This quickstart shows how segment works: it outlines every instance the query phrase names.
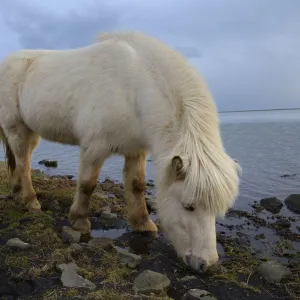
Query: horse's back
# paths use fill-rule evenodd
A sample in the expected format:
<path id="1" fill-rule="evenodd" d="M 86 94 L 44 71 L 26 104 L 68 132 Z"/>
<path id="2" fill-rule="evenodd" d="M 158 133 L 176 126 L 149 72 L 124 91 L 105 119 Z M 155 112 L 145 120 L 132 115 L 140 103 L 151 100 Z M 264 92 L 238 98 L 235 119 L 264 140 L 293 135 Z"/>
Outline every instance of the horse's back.
<path id="1" fill-rule="evenodd" d="M 126 43 L 118 41 L 108 41 L 95 46 L 95 44 L 77 49 L 46 51 L 33 50 L 16 52 L 7 59 L 7 64 L 23 65 L 21 79 L 15 66 L 13 74 L 18 78 L 14 81 L 19 84 L 18 94 L 19 110 L 26 125 L 44 138 L 50 140 L 68 144 L 81 144 L 84 139 L 87 143 L 93 138 L 105 137 L 110 139 L 109 144 L 117 144 L 125 130 L 132 132 L 135 140 L 139 140 L 139 125 L 135 109 L 135 90 L 141 81 L 138 60 L 135 50 Z"/>

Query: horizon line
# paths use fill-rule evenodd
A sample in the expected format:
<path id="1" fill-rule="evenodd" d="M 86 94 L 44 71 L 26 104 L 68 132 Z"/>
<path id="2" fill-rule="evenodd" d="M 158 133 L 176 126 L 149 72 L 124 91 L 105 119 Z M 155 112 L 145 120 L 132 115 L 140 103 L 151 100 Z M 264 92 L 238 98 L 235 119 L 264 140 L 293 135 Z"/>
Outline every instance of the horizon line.
<path id="1" fill-rule="evenodd" d="M 220 111 L 217 113 L 223 113 L 240 112 L 250 112 L 267 111 L 285 111 L 296 110 L 300 110 L 300 106 L 299 108 L 284 108 L 268 109 L 257 109 L 241 110 L 224 111 Z"/>

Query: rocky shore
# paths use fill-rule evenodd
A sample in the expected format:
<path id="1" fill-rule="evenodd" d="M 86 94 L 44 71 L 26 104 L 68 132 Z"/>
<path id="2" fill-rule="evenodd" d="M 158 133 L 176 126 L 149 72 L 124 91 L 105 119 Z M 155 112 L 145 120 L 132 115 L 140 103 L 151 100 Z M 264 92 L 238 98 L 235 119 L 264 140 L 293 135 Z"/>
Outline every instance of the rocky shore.
<path id="1" fill-rule="evenodd" d="M 217 222 L 217 234 L 220 263 L 203 275 L 195 274 L 182 263 L 160 231 L 157 235 L 132 233 L 126 223 L 126 206 L 123 196 L 123 185 L 107 180 L 98 184 L 91 201 L 90 214 L 93 229 L 90 236 L 82 236 L 68 226 L 67 215 L 75 191 L 76 181 L 70 176 L 51 177 L 37 170 L 32 170 L 33 184 L 42 205 L 42 212 L 35 214 L 26 212 L 22 206 L 10 198 L 10 179 L 3 163 L 0 164 L 0 299 L 43 299 L 47 300 L 66 299 L 124 300 L 135 299 L 177 299 L 181 300 L 248 299 L 254 300 L 275 299 L 300 299 L 300 226 L 299 212 L 300 195 L 292 195 L 284 201 L 275 198 L 260 199 L 247 211 L 230 210 L 225 219 Z M 159 221 L 155 216 L 155 203 L 152 193 L 154 182 L 147 182 L 146 196 L 149 210 L 153 219 L 159 226 Z"/>

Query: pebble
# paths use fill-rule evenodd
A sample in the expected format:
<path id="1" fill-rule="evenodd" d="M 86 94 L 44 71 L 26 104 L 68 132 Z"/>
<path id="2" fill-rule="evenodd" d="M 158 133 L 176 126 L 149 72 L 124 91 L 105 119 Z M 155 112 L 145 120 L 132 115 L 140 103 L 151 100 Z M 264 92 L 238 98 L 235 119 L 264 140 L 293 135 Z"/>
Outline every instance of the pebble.
<path id="1" fill-rule="evenodd" d="M 103 211 L 100 216 L 99 221 L 100 224 L 105 227 L 115 228 L 116 229 L 125 227 L 126 221 L 119 218 L 118 218 L 117 214 Z"/>
<path id="2" fill-rule="evenodd" d="M 10 247 L 14 247 L 22 249 L 26 249 L 30 247 L 30 245 L 28 243 L 24 242 L 18 238 L 12 238 L 7 241 L 6 245 Z"/>
<path id="3" fill-rule="evenodd" d="M 170 279 L 166 276 L 160 273 L 155 272 L 150 270 L 146 270 L 141 273 L 135 278 L 134 283 L 133 289 L 137 291 L 161 291 L 169 287 L 170 285 Z"/>
<path id="4" fill-rule="evenodd" d="M 109 196 L 105 193 L 101 192 L 96 192 L 93 194 L 101 199 L 107 199 L 108 197 Z"/>
<path id="5" fill-rule="evenodd" d="M 117 219 L 117 214 L 105 211 L 102 212 L 100 217 L 103 219 Z"/>
<path id="6" fill-rule="evenodd" d="M 137 255 L 133 253 L 131 253 L 127 250 L 123 248 L 116 246 L 114 247 L 120 257 L 122 263 L 126 264 L 126 266 L 132 269 L 136 268 L 141 262 L 142 258 L 140 255 Z"/>
<path id="7" fill-rule="evenodd" d="M 286 267 L 282 265 L 276 261 L 269 261 L 261 264 L 258 268 L 258 272 L 267 282 L 272 283 L 278 283 L 283 279 L 288 277 L 292 275 L 292 272 Z"/>
<path id="8" fill-rule="evenodd" d="M 81 234 L 80 232 L 75 230 L 68 226 L 63 226 L 62 229 L 62 240 L 65 242 L 74 243 L 78 243 L 80 240 Z"/>
<path id="9" fill-rule="evenodd" d="M 58 269 L 62 271 L 61 280 L 63 284 L 64 287 L 73 288 L 86 288 L 90 290 L 94 290 L 96 289 L 96 285 L 90 281 L 77 274 L 76 271 L 79 269 L 77 265 L 73 262 L 71 262 L 73 263 L 57 265 Z"/>
<path id="10" fill-rule="evenodd" d="M 113 240 L 107 237 L 99 237 L 91 239 L 88 243 L 88 247 L 93 248 L 100 248 L 106 250 L 110 249 L 113 245 Z"/>
<path id="11" fill-rule="evenodd" d="M 184 282 L 192 280 L 196 280 L 198 278 L 194 276 L 186 276 L 184 278 L 183 276 L 180 280 L 180 281 Z"/>
<path id="12" fill-rule="evenodd" d="M 107 197 L 113 199 L 117 198 L 115 194 L 111 193 L 110 193 L 106 196 L 109 196 Z"/>
<path id="13" fill-rule="evenodd" d="M 218 300 L 214 297 L 208 292 L 204 290 L 196 289 L 191 289 L 180 299 L 183 300 Z"/>

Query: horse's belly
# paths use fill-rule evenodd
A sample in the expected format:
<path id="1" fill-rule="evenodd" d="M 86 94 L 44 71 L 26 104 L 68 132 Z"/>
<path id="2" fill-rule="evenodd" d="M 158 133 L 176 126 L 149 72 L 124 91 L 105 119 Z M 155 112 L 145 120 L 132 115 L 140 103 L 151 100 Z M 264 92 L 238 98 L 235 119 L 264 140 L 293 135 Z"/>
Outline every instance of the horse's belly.
<path id="1" fill-rule="evenodd" d="M 50 107 L 41 101 L 41 103 L 37 104 L 34 103 L 34 98 L 31 103 L 23 102 L 25 103 L 20 102 L 20 113 L 24 122 L 31 130 L 39 135 L 44 139 L 55 142 L 66 144 L 74 145 L 78 145 L 78 140 L 74 133 L 71 118 L 68 114 L 62 113 L 63 109 L 58 107 Z"/>

